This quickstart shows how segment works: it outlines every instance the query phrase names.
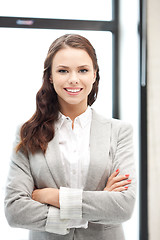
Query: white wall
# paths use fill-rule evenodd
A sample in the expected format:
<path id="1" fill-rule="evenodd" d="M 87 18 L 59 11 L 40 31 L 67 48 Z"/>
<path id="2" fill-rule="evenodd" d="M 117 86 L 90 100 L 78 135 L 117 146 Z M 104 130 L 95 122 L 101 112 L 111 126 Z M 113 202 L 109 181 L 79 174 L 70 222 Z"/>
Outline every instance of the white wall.
<path id="1" fill-rule="evenodd" d="M 148 43 L 148 69 L 147 73 L 148 77 L 147 76 L 148 92 L 148 197 L 149 219 L 148 217 L 149 223 L 149 240 L 160 240 L 160 190 L 159 192 L 160 186 L 160 24 L 160 0 L 147 0 L 147 29 L 148 35 L 147 33 Z"/>

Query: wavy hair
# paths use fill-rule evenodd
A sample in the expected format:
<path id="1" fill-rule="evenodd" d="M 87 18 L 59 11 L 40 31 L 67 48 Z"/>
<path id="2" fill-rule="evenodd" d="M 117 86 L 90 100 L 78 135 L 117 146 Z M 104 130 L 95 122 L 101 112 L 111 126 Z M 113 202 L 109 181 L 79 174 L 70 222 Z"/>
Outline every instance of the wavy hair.
<path id="1" fill-rule="evenodd" d="M 16 148 L 16 152 L 17 151 L 21 150 L 27 153 L 29 151 L 33 154 L 39 151 L 45 153 L 48 145 L 48 142 L 51 141 L 54 136 L 55 131 L 54 126 L 55 121 L 57 121 L 60 108 L 57 96 L 57 94 L 54 89 L 53 85 L 50 81 L 52 61 L 55 55 L 58 51 L 67 47 L 68 46 L 73 48 L 82 49 L 86 51 L 92 59 L 94 70 L 96 70 L 96 79 L 94 83 L 91 91 L 88 97 L 88 105 L 92 105 L 97 98 L 99 81 L 100 77 L 99 76 L 99 69 L 96 54 L 94 49 L 90 42 L 86 38 L 79 35 L 73 34 L 66 34 L 56 39 L 51 45 L 48 51 L 48 53 L 44 63 L 43 81 L 42 85 L 40 89 L 36 95 L 36 110 L 32 117 L 26 122 L 22 126 L 20 132 L 20 137 L 21 139 L 19 143 Z"/>

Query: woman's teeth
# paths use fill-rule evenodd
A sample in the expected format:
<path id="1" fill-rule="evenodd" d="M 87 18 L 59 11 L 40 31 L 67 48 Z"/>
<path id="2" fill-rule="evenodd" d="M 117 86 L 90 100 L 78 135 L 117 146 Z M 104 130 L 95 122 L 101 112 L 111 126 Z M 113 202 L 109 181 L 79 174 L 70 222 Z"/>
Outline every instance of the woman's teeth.
<path id="1" fill-rule="evenodd" d="M 82 89 L 67 89 L 66 87 L 66 91 L 74 93 L 78 92 Z"/>

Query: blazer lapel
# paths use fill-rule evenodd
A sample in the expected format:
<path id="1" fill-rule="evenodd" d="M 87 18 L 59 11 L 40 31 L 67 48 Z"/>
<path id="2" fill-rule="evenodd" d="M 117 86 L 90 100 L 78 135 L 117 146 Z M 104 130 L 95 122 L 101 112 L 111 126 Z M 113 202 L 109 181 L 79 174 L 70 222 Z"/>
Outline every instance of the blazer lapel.
<path id="1" fill-rule="evenodd" d="M 61 158 L 59 148 L 58 135 L 58 131 L 56 131 L 55 134 L 54 138 L 48 143 L 48 146 L 45 154 L 45 158 L 49 169 L 53 178 L 53 179 L 59 189 L 60 187 L 61 186 L 66 187 L 66 181 L 64 169 Z"/>
<path id="2" fill-rule="evenodd" d="M 88 190 L 89 189 L 91 191 L 96 190 L 99 183 L 104 173 L 107 169 L 108 162 L 109 156 L 110 140 L 111 124 L 110 122 L 102 118 L 102 120 L 93 110 L 93 114 L 91 126 L 90 145 L 90 163 L 89 167 L 87 180 L 85 185 L 84 190 Z"/>
<path id="3" fill-rule="evenodd" d="M 110 139 L 111 128 L 111 124 L 109 121 L 105 120 L 102 118 L 97 114 L 93 111 L 92 121 L 91 125 L 90 146 L 90 162 L 87 179 L 85 185 L 84 190 L 88 190 L 88 189 L 92 191 L 96 190 L 99 183 L 105 171 L 108 167 L 109 162 L 108 161 L 109 157 Z M 48 147 L 45 154 L 45 159 L 55 184 L 56 184 L 58 189 L 61 186 L 67 187 L 65 173 L 65 171 L 60 154 L 58 142 L 58 131 L 56 131 L 54 138 L 48 143 Z"/>

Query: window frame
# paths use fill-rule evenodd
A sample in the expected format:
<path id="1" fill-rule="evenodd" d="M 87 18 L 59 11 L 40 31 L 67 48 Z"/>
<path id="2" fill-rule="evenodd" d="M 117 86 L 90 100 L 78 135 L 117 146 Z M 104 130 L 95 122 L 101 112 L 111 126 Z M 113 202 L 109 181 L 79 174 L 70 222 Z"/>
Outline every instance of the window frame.
<path id="1" fill-rule="evenodd" d="M 140 141 L 140 155 L 139 176 L 140 174 L 139 193 L 140 198 L 139 205 L 139 223 L 140 227 L 139 238 L 141 240 L 147 240 L 149 239 L 148 232 L 148 174 L 147 176 L 148 170 L 148 166 L 147 159 L 148 161 L 147 144 L 148 146 L 147 139 L 148 136 L 147 131 L 147 77 L 147 4 L 146 0 L 140 0 L 139 3 L 139 28 L 140 50 L 139 48 L 140 54 L 139 60 L 140 70 L 139 76 L 140 94 L 140 121 L 139 119 L 140 129 L 139 135 Z"/>

